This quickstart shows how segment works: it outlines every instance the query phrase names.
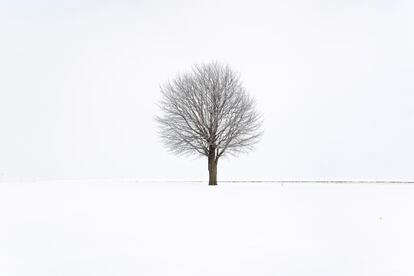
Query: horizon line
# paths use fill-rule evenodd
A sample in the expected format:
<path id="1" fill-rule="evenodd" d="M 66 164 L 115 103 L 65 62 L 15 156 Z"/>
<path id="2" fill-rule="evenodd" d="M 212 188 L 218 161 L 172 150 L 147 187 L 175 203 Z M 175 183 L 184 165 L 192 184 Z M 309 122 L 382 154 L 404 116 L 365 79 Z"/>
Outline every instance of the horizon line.
<path id="1" fill-rule="evenodd" d="M 311 180 L 307 179 L 303 180 L 291 179 L 286 180 L 278 179 L 262 179 L 264 180 L 257 179 L 243 180 L 233 179 L 235 180 L 227 179 L 219 180 L 218 179 L 218 183 L 271 183 L 284 184 L 282 183 L 291 184 L 310 183 L 333 184 L 366 184 L 370 183 L 375 184 L 414 184 L 414 180 L 386 180 L 382 179 L 370 180 L 345 180 L 341 179 L 327 180 L 317 180 L 319 179 Z M 157 183 L 163 183 L 161 182 L 172 183 L 180 182 L 187 183 L 201 183 L 208 182 L 208 180 L 198 179 L 167 179 L 123 178 L 106 178 L 62 179 L 43 179 L 39 178 L 25 179 L 21 178 L 21 179 L 16 178 L 14 179 L 0 179 L 0 183 L 33 182 L 71 182 L 69 181 L 78 182 L 93 182 L 97 181 L 108 182 L 121 182 L 140 183 L 144 182 Z"/>

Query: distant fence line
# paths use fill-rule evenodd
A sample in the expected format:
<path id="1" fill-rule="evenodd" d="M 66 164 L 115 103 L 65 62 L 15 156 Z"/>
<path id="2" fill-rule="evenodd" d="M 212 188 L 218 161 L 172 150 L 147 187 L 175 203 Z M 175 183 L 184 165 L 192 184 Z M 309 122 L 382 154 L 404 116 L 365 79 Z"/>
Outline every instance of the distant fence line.
<path id="1" fill-rule="evenodd" d="M 288 184 L 303 184 L 310 183 L 331 184 L 414 184 L 414 180 L 409 180 L 405 181 L 401 180 L 222 180 L 218 183 L 265 183 Z M 207 182 L 204 180 L 185 180 L 129 180 L 135 182 L 163 182 L 174 183 L 178 182 L 191 183 L 202 183 Z"/>

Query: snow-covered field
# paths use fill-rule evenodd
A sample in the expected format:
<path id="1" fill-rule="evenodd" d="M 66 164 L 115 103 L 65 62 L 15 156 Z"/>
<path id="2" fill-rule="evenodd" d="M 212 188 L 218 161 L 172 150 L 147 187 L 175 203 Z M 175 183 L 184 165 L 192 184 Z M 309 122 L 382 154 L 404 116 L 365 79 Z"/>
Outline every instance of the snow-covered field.
<path id="1" fill-rule="evenodd" d="M 296 184 L 254 183 L 223 183 L 216 187 L 209 187 L 203 183 L 147 183 L 96 181 L 63 181 L 59 182 L 0 183 L 0 276 L 50 276 L 165 275 L 273 275 L 299 276 L 382 275 L 414 275 L 414 184 L 328 184 L 314 183 Z"/>

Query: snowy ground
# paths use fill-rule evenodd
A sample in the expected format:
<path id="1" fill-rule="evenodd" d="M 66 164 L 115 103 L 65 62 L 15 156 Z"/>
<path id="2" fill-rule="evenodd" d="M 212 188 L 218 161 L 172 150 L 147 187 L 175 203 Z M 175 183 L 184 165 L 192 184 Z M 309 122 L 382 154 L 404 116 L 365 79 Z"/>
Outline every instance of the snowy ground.
<path id="1" fill-rule="evenodd" d="M 136 183 L 130 182 L 69 181 L 63 182 L 0 183 L 0 276 L 29 276 L 154 275 L 268 275 L 305 276 L 376 275 L 414 275 L 414 184 L 323 184 L 317 183 L 295 184 L 249 183 L 224 183 L 214 188 L 201 183 Z"/>

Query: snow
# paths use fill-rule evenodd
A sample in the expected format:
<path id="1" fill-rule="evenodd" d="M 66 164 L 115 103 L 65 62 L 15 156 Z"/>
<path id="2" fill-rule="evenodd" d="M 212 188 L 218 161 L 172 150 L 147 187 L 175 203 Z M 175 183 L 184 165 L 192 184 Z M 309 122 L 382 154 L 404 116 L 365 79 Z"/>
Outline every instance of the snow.
<path id="1" fill-rule="evenodd" d="M 414 275 L 412 260 L 414 248 L 414 184 L 356 183 L 352 184 L 306 183 L 221 183 L 216 188 L 197 182 L 76 181 L 55 181 L 51 182 L 0 183 L 0 275 L 11 276 L 20 275 L 42 276 L 71 275 L 81 276 L 100 275 L 287 275 L 291 276 L 306 275 L 330 276 L 351 275 Z"/>

